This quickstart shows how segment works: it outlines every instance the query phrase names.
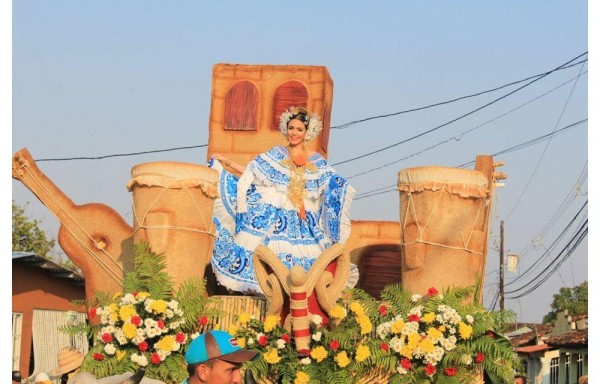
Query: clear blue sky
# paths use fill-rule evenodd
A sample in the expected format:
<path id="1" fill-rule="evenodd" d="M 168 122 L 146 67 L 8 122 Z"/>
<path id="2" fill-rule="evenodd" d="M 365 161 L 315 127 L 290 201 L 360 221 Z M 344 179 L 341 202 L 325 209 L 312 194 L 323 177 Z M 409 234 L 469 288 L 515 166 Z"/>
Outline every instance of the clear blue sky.
<path id="1" fill-rule="evenodd" d="M 36 159 L 108 155 L 207 144 L 212 68 L 215 63 L 326 65 L 335 83 L 331 125 L 414 108 L 484 91 L 551 70 L 588 51 L 587 1 L 482 2 L 478 1 L 448 2 L 343 1 L 265 2 L 56 1 L 48 2 L 20 1 L 13 3 L 12 58 L 12 153 L 26 146 Z M 365 158 L 336 166 L 337 171 L 348 177 L 359 194 L 394 186 L 399 169 L 428 165 L 456 166 L 474 160 L 476 155 L 497 153 L 588 118 L 588 65 L 584 63 L 554 73 L 469 116 L 409 142 Z M 548 267 L 575 232 L 572 227 L 549 255 L 542 256 L 587 200 L 587 180 L 575 195 L 574 188 L 588 161 L 587 121 L 541 143 L 496 157 L 507 164 L 500 170 L 509 175 L 495 202 L 485 295 L 487 305 L 497 292 L 499 220 L 505 220 L 505 249 L 523 255 L 519 273 L 506 273 L 507 283 L 530 270 L 506 290 L 536 284 L 534 277 Z M 101 202 L 113 207 L 131 224 L 131 196 L 125 187 L 132 165 L 150 161 L 181 161 L 205 164 L 205 148 L 92 161 L 38 162 L 41 169 L 78 204 Z M 520 83 L 501 90 L 434 108 L 371 121 L 331 131 L 329 159 L 333 164 L 388 146 L 436 127 L 476 109 L 527 83 Z M 577 285 L 588 278 L 587 238 L 539 288 L 518 299 L 506 299 L 506 308 L 516 310 L 521 321 L 541 321 L 559 287 Z M 398 194 L 394 191 L 356 200 L 350 213 L 354 220 L 398 220 Z M 20 182 L 12 181 L 12 197 L 21 205 L 28 201 L 27 215 L 39 219 L 50 237 L 57 237 L 58 221 Z M 453 137 L 459 138 L 417 155 L 400 160 Z M 392 162 L 396 163 L 360 176 L 354 175 Z M 566 201 L 570 202 L 559 217 L 552 217 Z M 580 215 L 574 225 L 583 223 Z"/>

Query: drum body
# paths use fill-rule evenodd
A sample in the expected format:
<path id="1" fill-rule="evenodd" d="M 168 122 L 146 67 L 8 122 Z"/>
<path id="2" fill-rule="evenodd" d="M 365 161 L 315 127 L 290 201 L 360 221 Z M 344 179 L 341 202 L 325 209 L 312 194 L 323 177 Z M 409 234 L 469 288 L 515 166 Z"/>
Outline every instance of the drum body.
<path id="1" fill-rule="evenodd" d="M 204 278 L 205 269 L 211 258 L 214 239 L 214 229 L 212 220 L 214 200 L 217 195 L 218 172 L 205 166 L 188 163 L 164 162 L 153 162 L 135 165 L 131 171 L 131 178 L 127 186 L 133 194 L 134 244 L 143 241 L 148 242 L 153 252 L 166 255 L 166 272 L 171 276 L 175 287 L 187 279 L 193 277 Z"/>
<path id="2" fill-rule="evenodd" d="M 402 272 L 402 283 L 404 288 L 414 293 L 424 295 L 431 286 L 441 291 L 448 287 L 464 287 L 483 284 L 491 200 L 488 180 L 484 174 L 479 171 L 445 167 L 418 167 L 401 170 L 398 175 L 398 188 L 400 195 L 400 212 Z"/>

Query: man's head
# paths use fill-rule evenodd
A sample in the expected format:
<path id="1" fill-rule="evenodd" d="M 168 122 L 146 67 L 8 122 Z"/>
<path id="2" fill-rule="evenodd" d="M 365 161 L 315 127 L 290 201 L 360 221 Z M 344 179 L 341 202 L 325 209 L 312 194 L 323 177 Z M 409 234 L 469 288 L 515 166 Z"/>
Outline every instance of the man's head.
<path id="1" fill-rule="evenodd" d="M 186 363 L 188 364 L 189 384 L 205 383 L 210 384 L 214 383 L 223 384 L 236 384 L 241 383 L 241 374 L 240 369 L 243 363 L 254 358 L 258 352 L 244 350 L 238 346 L 234 337 L 225 331 L 215 330 L 211 330 L 199 336 L 192 341 L 185 355 Z"/>

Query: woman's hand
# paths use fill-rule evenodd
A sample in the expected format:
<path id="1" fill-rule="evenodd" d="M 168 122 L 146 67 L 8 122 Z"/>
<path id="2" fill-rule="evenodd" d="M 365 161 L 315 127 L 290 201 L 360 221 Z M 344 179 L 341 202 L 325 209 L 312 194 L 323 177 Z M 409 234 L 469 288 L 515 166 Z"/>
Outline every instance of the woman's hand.
<path id="1" fill-rule="evenodd" d="M 228 166 L 231 164 L 231 160 L 230 160 L 226 157 L 220 154 L 213 154 L 213 158 L 219 161 L 225 165 Z"/>

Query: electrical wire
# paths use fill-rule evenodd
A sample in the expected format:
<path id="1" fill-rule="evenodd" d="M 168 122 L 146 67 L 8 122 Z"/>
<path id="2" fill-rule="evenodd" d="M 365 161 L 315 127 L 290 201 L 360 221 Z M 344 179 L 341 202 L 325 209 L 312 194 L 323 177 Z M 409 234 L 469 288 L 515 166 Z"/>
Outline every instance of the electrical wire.
<path id="1" fill-rule="evenodd" d="M 97 160 L 115 157 L 119 157 L 134 156 L 138 155 L 156 153 L 173 151 L 206 147 L 209 145 L 207 144 L 203 144 L 201 145 L 190 146 L 182 147 L 178 147 L 167 149 L 155 150 L 138 152 L 117 154 L 108 155 L 92 157 L 81 157 L 59 158 L 37 159 L 36 158 L 35 162 L 54 161 L 59 161 L 82 160 Z"/>

